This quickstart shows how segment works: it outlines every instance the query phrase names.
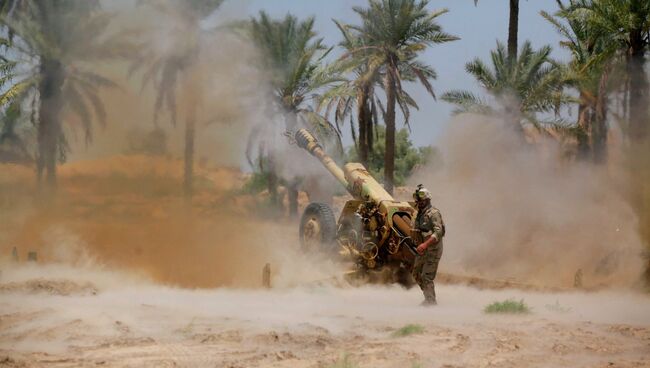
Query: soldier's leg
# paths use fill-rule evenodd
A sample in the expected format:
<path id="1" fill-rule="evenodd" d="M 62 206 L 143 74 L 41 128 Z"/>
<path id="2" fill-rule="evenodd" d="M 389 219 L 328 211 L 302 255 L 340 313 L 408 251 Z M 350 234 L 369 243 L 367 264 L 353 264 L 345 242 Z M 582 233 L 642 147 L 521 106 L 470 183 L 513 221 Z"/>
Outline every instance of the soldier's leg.
<path id="1" fill-rule="evenodd" d="M 423 290 L 426 302 L 433 304 L 436 304 L 436 297 L 434 280 L 437 274 L 438 265 L 442 255 L 442 244 L 439 244 L 425 254 L 425 261 L 422 270 L 422 278 Z"/>
<path id="2" fill-rule="evenodd" d="M 417 284 L 423 289 L 422 278 L 421 276 L 422 272 L 424 257 L 418 254 L 415 258 L 414 264 L 412 272 L 412 275 Z"/>

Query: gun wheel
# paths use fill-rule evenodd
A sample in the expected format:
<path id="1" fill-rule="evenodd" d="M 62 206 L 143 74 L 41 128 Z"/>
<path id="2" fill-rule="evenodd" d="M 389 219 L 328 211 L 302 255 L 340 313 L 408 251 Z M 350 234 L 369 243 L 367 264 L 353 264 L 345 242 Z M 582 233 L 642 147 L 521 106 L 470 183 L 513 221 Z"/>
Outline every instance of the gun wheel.
<path id="1" fill-rule="evenodd" d="M 320 203 L 311 203 L 306 208 L 301 219 L 300 228 L 300 238 L 302 251 L 311 252 L 321 251 L 328 252 L 332 250 L 336 233 L 336 222 L 332 210 L 328 205 Z"/>

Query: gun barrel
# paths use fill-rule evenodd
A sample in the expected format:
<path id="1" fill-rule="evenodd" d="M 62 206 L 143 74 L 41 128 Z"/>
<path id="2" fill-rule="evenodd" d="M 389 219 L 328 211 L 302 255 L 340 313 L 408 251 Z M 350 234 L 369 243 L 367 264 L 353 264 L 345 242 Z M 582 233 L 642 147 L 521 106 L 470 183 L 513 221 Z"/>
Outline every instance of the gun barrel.
<path id="1" fill-rule="evenodd" d="M 342 169 L 338 166 L 330 156 L 326 154 L 322 147 L 313 135 L 305 129 L 301 129 L 296 132 L 295 137 L 298 146 L 306 150 L 320 161 L 325 167 L 346 189 L 349 188 L 349 184 Z"/>
<path id="2" fill-rule="evenodd" d="M 416 247 L 411 238 L 410 239 L 412 226 L 410 224 L 410 219 L 403 215 L 399 214 L 395 214 L 392 218 L 394 226 L 398 229 L 402 236 L 408 237 L 407 241 L 404 242 L 407 248 L 413 255 L 417 255 Z"/>

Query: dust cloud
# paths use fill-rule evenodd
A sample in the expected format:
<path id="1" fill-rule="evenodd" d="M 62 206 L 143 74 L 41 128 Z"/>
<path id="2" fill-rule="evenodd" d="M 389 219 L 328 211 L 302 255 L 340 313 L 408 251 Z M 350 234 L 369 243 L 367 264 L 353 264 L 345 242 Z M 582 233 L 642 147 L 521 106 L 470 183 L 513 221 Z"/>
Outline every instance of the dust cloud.
<path id="1" fill-rule="evenodd" d="M 64 295 L 26 288 L 21 292 L 3 293 L 0 302 L 7 314 L 0 345 L 16 361 L 36 362 L 45 359 L 68 362 L 71 356 L 88 361 L 105 361 L 108 366 L 145 366 L 168 361 L 187 366 L 226 366 L 233 363 L 271 366 L 281 360 L 295 359 L 292 363 L 316 365 L 326 359 L 335 359 L 346 351 L 353 352 L 357 360 L 384 359 L 393 363 L 408 362 L 416 359 L 462 361 L 471 366 L 480 366 L 486 359 L 513 359 L 520 364 L 540 363 L 540 357 L 551 366 L 557 366 L 570 357 L 575 366 L 593 366 L 589 352 L 598 351 L 595 358 L 638 362 L 638 367 L 647 361 L 647 338 L 650 332 L 646 327 L 650 322 L 648 311 L 650 299 L 637 293 L 617 291 L 593 293 L 530 293 L 512 290 L 477 290 L 464 287 L 444 285 L 438 288 L 440 303 L 434 310 L 418 307 L 422 293 L 414 289 L 407 291 L 395 286 L 347 288 L 324 286 L 305 286 L 265 291 L 224 288 L 212 290 L 194 290 L 165 287 L 143 279 L 106 270 L 82 270 L 50 265 L 39 269 L 29 266 L 7 270 L 7 280 L 19 284 L 46 271 L 53 280 L 60 277 L 97 285 L 97 293 L 91 296 L 81 292 Z M 525 301 L 533 313 L 521 316 L 488 316 L 482 310 L 486 304 L 507 298 Z M 391 334 L 404 326 L 415 323 L 425 331 L 412 337 L 396 338 Z M 378 355 L 377 345 L 391 347 L 389 356 Z"/>
<path id="2" fill-rule="evenodd" d="M 185 140 L 185 125 L 192 114 L 196 122 L 195 155 L 198 164 L 238 167 L 245 163 L 244 156 L 246 144 L 251 128 L 255 123 L 268 120 L 262 107 L 269 102 L 268 84 L 263 74 L 255 65 L 259 55 L 249 42 L 227 30 L 198 35 L 201 52 L 189 67 L 179 74 L 174 93 L 176 98 L 176 122 L 165 105 L 160 112 L 158 121 L 154 123 L 154 106 L 159 82 L 143 85 L 142 80 L 147 77 L 148 67 L 155 67 L 145 63 L 143 68 L 131 74 L 127 73 L 135 62 L 131 61 L 117 62 L 98 66 L 103 74 L 118 84 L 117 88 L 102 89 L 101 96 L 108 113 L 108 120 L 105 126 L 97 128 L 91 144 L 86 144 L 75 129 L 75 115 L 66 116 L 70 123 L 71 148 L 70 161 L 86 160 L 112 156 L 142 150 L 134 149 L 132 142 L 156 130 L 161 131 L 165 137 L 162 149 L 169 157 L 182 158 Z M 137 7 L 133 14 L 125 11 L 117 13 L 117 21 L 122 29 L 138 30 L 150 23 L 153 28 L 138 32 L 135 41 L 153 45 L 150 57 L 164 57 L 168 52 L 165 40 L 174 32 L 182 32 L 182 27 L 173 21 Z M 238 62 L 232 62 L 235 54 Z"/>
<path id="3" fill-rule="evenodd" d="M 64 113 L 71 149 L 67 162 L 59 167 L 59 183 L 57 197 L 43 204 L 38 198 L 33 169 L 5 164 L 0 171 L 0 217 L 4 220 L 0 226 L 0 268 L 11 267 L 10 255 L 15 246 L 23 263 L 30 251 L 38 252 L 39 263 L 64 265 L 85 270 L 112 270 L 166 285 L 191 288 L 236 287 L 260 287 L 264 264 L 271 263 L 274 286 L 281 287 L 330 277 L 339 266 L 316 261 L 298 251 L 297 226 L 285 219 L 270 221 L 264 199 L 240 192 L 248 175 L 239 168 L 246 167 L 245 150 L 252 127 L 269 126 L 266 136 L 277 147 L 287 145 L 287 139 L 277 127 L 279 117 L 270 110 L 272 92 L 266 73 L 259 69 L 259 55 L 251 43 L 224 28 L 232 19 L 239 17 L 237 7 L 202 27 L 200 34 L 192 38 L 186 24 L 175 19 L 173 14 L 160 15 L 131 1 L 106 5 L 115 15 L 115 29 L 120 31 L 144 27 L 144 32 L 134 32 L 158 57 L 174 51 L 173 38 L 201 43 L 201 52 L 178 78 L 176 95 L 177 122 L 173 126 L 170 112 L 163 108 L 157 124 L 152 121 L 156 92 L 150 85 L 141 86 L 142 71 L 127 77 L 130 61 L 112 62 L 96 66 L 99 72 L 117 83 L 120 87 L 101 90 L 101 97 L 108 115 L 106 127 L 96 127 L 91 145 L 85 143 L 78 119 L 70 112 Z M 193 113 L 196 123 L 195 162 L 195 194 L 189 207 L 182 199 L 183 159 L 186 123 Z"/>
<path id="4" fill-rule="evenodd" d="M 438 285 L 439 305 L 434 309 L 420 308 L 421 291 L 393 286 L 352 286 L 339 281 L 347 266 L 299 250 L 296 222 L 269 210 L 266 194 L 252 195 L 240 190 L 249 176 L 245 169 L 248 138 L 254 135 L 256 148 L 274 151 L 278 171 L 287 181 L 306 176 L 303 188 L 339 188 L 314 158 L 286 142 L 283 113 L 273 109 L 268 75 L 259 69 L 259 55 L 246 40 L 225 32 L 216 37 L 199 37 L 203 51 L 179 81 L 176 126 L 165 111 L 155 125 L 152 117 L 156 95 L 150 86 L 141 89 L 139 76 L 127 77 L 128 61 L 99 65 L 100 71 L 121 86 L 101 92 L 108 116 L 106 127 L 96 129 L 93 142 L 86 146 L 73 115 L 65 114 L 72 151 L 58 172 L 58 192 L 55 198 L 39 198 L 32 167 L 0 164 L 0 366 L 70 366 L 74 364 L 116 366 L 335 366 L 340 354 L 353 350 L 355 359 L 379 368 L 397 362 L 416 367 L 426 360 L 442 365 L 491 366 L 560 366 L 610 362 L 611 352 L 639 367 L 646 363 L 650 301 L 646 295 L 618 288 L 594 292 L 545 293 L 516 290 L 479 290 L 462 286 Z M 474 117 L 460 117 L 450 125 L 441 147 L 445 161 L 441 170 L 422 169 L 411 182 L 429 185 L 448 225 L 441 271 L 519 280 L 544 285 L 572 286 L 576 272 L 582 270 L 585 287 L 634 285 L 642 271 L 640 223 L 627 198 L 629 179 L 611 166 L 598 169 L 557 161 L 559 148 L 547 143 L 531 148 L 497 122 Z M 117 14 L 117 28 L 127 29 L 136 24 L 153 26 L 148 44 L 166 52 L 169 33 L 183 32 L 184 24 L 133 7 L 134 1 L 104 2 Z M 195 193 L 190 203 L 182 199 L 184 128 L 192 113 L 196 120 Z M 509 298 L 526 301 L 533 313 L 525 316 L 486 316 L 483 309 L 488 303 Z M 412 322 L 423 325 L 423 335 L 397 339 L 391 334 Z M 241 15 L 243 1 L 236 3 L 212 25 L 221 25 Z M 262 289 L 262 268 L 270 263 L 272 290 Z M 37 262 L 25 261 L 31 251 L 38 254 Z"/>
<path id="5" fill-rule="evenodd" d="M 40 264 L 55 264 L 87 270 L 108 270 L 124 272 L 167 285 L 192 288 L 233 287 L 261 287 L 262 267 L 269 262 L 272 266 L 274 287 L 285 287 L 330 277 L 339 271 L 339 266 L 320 261 L 299 251 L 296 226 L 288 220 L 270 221 L 259 213 L 259 200 L 253 196 L 236 194 L 246 176 L 237 170 L 222 168 L 197 170 L 197 177 L 204 179 L 203 188 L 195 194 L 191 210 L 180 196 L 182 170 L 180 160 L 139 156 L 135 155 L 72 163 L 60 172 L 59 191 L 56 200 L 46 206 L 32 203 L 30 194 L 4 189 L 27 184 L 21 181 L 4 183 L 2 194 L 4 200 L 13 197 L 8 208 L 15 212 L 0 225 L 0 268 L 11 267 L 11 250 L 16 247 L 21 263 L 25 261 L 28 252 L 37 251 Z"/>
<path id="6" fill-rule="evenodd" d="M 629 188 L 628 179 L 619 162 L 612 162 L 607 166 L 599 167 L 562 160 L 560 146 L 539 136 L 536 145 L 527 144 L 520 134 L 497 120 L 471 115 L 461 115 L 453 120 L 439 141 L 443 157 L 443 167 L 438 170 L 423 169 L 411 180 L 411 184 L 422 183 L 432 188 L 434 205 L 441 209 L 448 229 L 445 244 L 445 256 L 440 268 L 457 272 L 479 273 L 488 278 L 513 278 L 525 282 L 572 287 L 576 277 L 581 278 L 585 286 L 632 286 L 637 284 L 643 271 L 643 243 L 640 237 L 639 219 L 626 197 Z"/>

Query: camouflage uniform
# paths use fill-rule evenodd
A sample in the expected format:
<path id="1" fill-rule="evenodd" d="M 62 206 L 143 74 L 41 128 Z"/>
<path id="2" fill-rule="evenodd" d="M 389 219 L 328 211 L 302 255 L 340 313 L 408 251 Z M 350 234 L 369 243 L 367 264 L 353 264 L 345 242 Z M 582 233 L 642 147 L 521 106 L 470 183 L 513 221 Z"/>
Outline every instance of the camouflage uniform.
<path id="1" fill-rule="evenodd" d="M 436 276 L 439 262 L 443 252 L 443 244 L 442 240 L 444 233 L 444 224 L 439 210 L 429 204 L 426 208 L 418 212 L 415 222 L 414 229 L 421 231 L 421 239 L 427 240 L 434 233 L 438 240 L 438 243 L 430 245 L 422 255 L 416 255 L 413 271 L 413 276 L 416 281 L 424 293 L 425 303 L 436 304 L 436 298 L 434 280 Z"/>

